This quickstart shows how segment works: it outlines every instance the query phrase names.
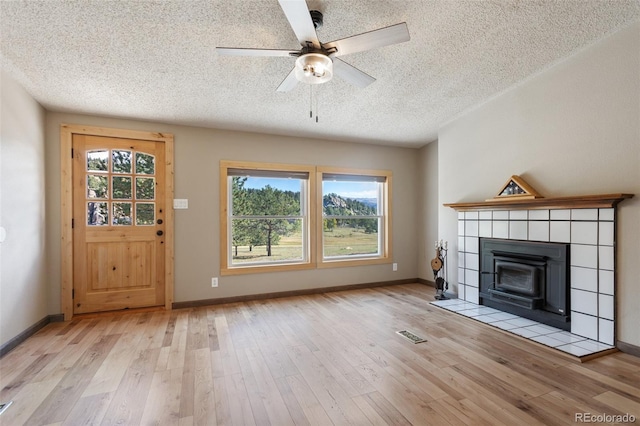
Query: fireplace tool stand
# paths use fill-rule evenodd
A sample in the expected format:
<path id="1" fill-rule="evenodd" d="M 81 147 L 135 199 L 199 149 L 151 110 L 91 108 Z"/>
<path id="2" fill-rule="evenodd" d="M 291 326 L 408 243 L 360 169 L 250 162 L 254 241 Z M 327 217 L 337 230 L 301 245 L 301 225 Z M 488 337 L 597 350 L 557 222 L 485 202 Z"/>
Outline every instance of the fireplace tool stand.
<path id="1" fill-rule="evenodd" d="M 446 259 L 448 250 L 447 247 L 447 242 L 441 240 L 435 242 L 435 256 L 431 261 L 431 265 L 434 275 L 434 281 L 436 288 L 435 300 L 444 300 L 448 299 L 445 295 L 446 290 L 448 290 L 448 282 L 446 278 Z"/>

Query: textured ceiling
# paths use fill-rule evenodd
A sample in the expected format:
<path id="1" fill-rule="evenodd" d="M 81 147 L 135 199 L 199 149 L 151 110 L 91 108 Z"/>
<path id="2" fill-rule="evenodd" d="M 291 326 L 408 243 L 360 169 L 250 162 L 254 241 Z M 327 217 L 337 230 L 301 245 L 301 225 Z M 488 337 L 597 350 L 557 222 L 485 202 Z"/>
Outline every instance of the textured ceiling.
<path id="1" fill-rule="evenodd" d="M 458 115 L 631 22 L 640 19 L 640 0 L 498 0 L 492 1 L 426 0 L 402 1 L 350 0 L 307 0 L 309 7 L 324 12 L 324 25 L 318 31 L 319 41 L 326 42 L 406 21 L 412 38 L 409 42 L 340 57 L 378 80 L 361 90 L 337 78 L 316 88 L 318 121 L 309 118 L 310 87 L 300 84 L 291 92 L 279 93 L 275 90 L 294 65 L 293 57 L 221 57 L 214 52 L 216 46 L 299 49 L 299 44 L 276 0 L 210 1 L 30 1 L 22 2 L 2 0 L 0 4 L 0 60 L 4 69 L 21 83 L 36 100 L 49 110 L 131 118 L 206 127 L 403 146 L 420 146 L 436 139 L 439 127 Z"/>

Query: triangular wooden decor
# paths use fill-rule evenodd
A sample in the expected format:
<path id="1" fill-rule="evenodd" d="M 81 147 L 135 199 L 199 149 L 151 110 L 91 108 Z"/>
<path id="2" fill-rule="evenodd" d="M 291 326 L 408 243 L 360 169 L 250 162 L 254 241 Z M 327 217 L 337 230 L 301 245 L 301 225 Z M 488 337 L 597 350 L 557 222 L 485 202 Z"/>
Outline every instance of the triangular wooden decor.
<path id="1" fill-rule="evenodd" d="M 532 187 L 520 177 L 514 174 L 502 187 L 495 197 L 486 201 L 506 200 L 521 199 L 529 199 L 544 198 Z"/>

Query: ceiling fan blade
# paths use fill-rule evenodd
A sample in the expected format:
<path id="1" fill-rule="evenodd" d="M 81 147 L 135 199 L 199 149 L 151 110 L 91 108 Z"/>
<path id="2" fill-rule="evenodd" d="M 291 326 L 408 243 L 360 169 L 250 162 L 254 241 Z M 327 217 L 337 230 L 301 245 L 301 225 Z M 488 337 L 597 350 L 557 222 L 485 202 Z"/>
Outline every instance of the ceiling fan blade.
<path id="1" fill-rule="evenodd" d="M 333 58 L 333 68 L 334 74 L 340 77 L 344 80 L 353 85 L 360 88 L 364 88 L 375 81 L 376 79 L 371 76 L 338 58 Z"/>
<path id="2" fill-rule="evenodd" d="M 379 29 L 323 44 L 323 47 L 328 50 L 332 48 L 336 48 L 337 52 L 331 54 L 331 56 L 340 56 L 385 46 L 403 42 L 410 40 L 407 23 L 402 23 Z"/>
<path id="3" fill-rule="evenodd" d="M 295 74 L 295 66 L 290 73 L 285 78 L 278 87 L 277 90 L 279 92 L 286 92 L 291 90 L 296 87 L 298 81 Z"/>
<path id="4" fill-rule="evenodd" d="M 236 48 L 216 47 L 216 50 L 219 55 L 230 56 L 286 56 L 284 57 L 297 56 L 299 53 L 299 51 L 283 49 L 265 49 L 243 48 Z"/>
<path id="5" fill-rule="evenodd" d="M 305 0 L 279 0 L 280 5 L 298 40 L 303 47 L 307 47 L 307 42 L 311 42 L 316 48 L 320 48 L 320 43 L 318 39 L 314 25 L 307 5 Z"/>

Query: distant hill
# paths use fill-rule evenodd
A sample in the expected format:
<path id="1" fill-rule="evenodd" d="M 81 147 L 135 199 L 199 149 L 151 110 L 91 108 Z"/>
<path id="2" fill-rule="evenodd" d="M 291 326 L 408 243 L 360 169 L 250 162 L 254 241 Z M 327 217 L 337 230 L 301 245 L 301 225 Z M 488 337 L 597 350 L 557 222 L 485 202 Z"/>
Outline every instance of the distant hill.
<path id="1" fill-rule="evenodd" d="M 360 202 L 366 205 L 375 209 L 377 208 L 378 200 L 375 198 L 356 198 L 355 200 Z"/>
<path id="2" fill-rule="evenodd" d="M 345 198 L 333 193 L 323 196 L 323 203 L 324 213 L 327 215 L 343 216 L 366 215 L 376 215 L 377 213 L 376 207 L 377 203 L 377 199 L 371 199 L 365 198 L 359 199 Z"/>

